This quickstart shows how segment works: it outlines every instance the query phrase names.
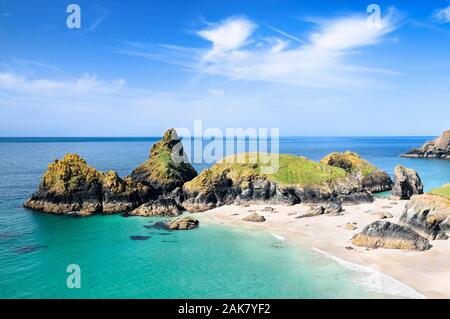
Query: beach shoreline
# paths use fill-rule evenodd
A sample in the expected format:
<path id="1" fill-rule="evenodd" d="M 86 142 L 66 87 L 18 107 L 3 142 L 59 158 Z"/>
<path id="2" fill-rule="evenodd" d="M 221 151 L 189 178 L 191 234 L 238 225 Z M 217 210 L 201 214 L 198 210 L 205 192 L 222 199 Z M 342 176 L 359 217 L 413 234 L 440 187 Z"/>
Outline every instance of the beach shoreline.
<path id="1" fill-rule="evenodd" d="M 374 202 L 349 206 L 343 206 L 344 212 L 338 216 L 324 215 L 299 219 L 295 218 L 308 210 L 308 205 L 283 206 L 279 205 L 247 205 L 243 206 L 233 205 L 219 207 L 202 213 L 209 217 L 212 221 L 233 227 L 248 227 L 266 231 L 279 240 L 284 240 L 288 243 L 300 249 L 313 250 L 331 259 L 345 267 L 372 275 L 375 279 L 373 290 L 397 297 L 410 298 L 450 298 L 450 286 L 442 284 L 450 281 L 450 269 L 448 259 L 450 252 L 450 240 L 431 241 L 433 247 L 426 251 L 416 251 L 385 249 L 370 249 L 363 247 L 354 246 L 351 242 L 353 235 L 361 231 L 367 225 L 379 219 L 375 213 L 386 212 L 394 216 L 387 221 L 397 223 L 407 201 L 391 200 L 387 198 L 376 198 Z M 266 222 L 258 223 L 246 222 L 241 219 L 254 212 L 266 217 Z M 347 224 L 353 224 L 357 229 L 347 229 Z M 266 206 L 272 207 L 274 211 L 263 211 Z"/>

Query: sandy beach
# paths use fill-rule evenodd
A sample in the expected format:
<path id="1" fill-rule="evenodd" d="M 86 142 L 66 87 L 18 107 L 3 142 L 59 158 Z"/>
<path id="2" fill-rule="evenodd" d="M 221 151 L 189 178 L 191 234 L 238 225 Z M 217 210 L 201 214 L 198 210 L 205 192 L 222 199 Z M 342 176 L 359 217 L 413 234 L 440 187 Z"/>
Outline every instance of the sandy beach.
<path id="1" fill-rule="evenodd" d="M 415 251 L 384 249 L 370 249 L 352 245 L 351 238 L 368 224 L 378 219 L 375 213 L 382 212 L 392 213 L 393 217 L 386 220 L 397 223 L 407 201 L 395 201 L 383 198 L 377 198 L 374 203 L 361 204 L 353 206 L 343 206 L 344 210 L 343 215 L 337 216 L 324 215 L 299 219 L 295 218 L 308 210 L 307 205 L 284 206 L 274 205 L 224 206 L 205 212 L 213 221 L 232 226 L 243 227 L 253 227 L 264 229 L 280 240 L 285 240 L 289 243 L 303 249 L 311 249 L 323 254 L 348 268 L 367 273 L 374 278 L 372 284 L 375 289 L 398 297 L 421 298 L 450 298 L 450 240 L 438 241 L 430 241 L 433 246 L 429 251 Z M 258 223 L 246 222 L 241 220 L 254 211 L 266 218 L 266 222 Z M 349 222 L 358 228 L 351 230 L 346 227 Z M 271 212 L 264 211 L 264 207 L 271 207 L 275 210 Z"/>

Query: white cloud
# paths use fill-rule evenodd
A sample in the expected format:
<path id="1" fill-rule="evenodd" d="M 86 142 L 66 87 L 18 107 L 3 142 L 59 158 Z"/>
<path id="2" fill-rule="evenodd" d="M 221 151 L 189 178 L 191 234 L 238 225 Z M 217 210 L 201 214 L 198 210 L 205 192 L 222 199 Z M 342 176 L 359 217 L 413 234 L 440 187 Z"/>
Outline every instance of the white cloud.
<path id="1" fill-rule="evenodd" d="M 300 36 L 292 35 L 273 27 L 268 27 L 276 35 L 262 36 L 256 33 L 257 24 L 243 17 L 233 17 L 197 32 L 199 36 L 211 43 L 212 47 L 206 50 L 197 48 L 177 47 L 172 50 L 168 45 L 162 50 L 147 51 L 143 46 L 133 48 L 122 53 L 138 55 L 154 60 L 180 65 L 203 74 L 218 75 L 234 80 L 246 80 L 272 82 L 311 87 L 320 87 L 347 88 L 352 85 L 371 85 L 377 76 L 396 73 L 392 71 L 359 65 L 351 62 L 351 58 L 355 55 L 355 51 L 378 44 L 397 28 L 401 15 L 391 8 L 382 17 L 380 23 L 376 25 L 368 23 L 368 15 L 352 15 L 328 19 L 309 20 L 316 26 L 314 32 Z"/>
<path id="2" fill-rule="evenodd" d="M 248 39 L 255 30 L 256 26 L 253 22 L 245 18 L 236 17 L 232 17 L 228 19 L 198 32 L 197 34 L 208 41 L 212 42 L 213 46 L 212 50 L 205 55 L 205 60 L 211 60 L 217 57 L 223 57 L 246 44 Z"/>
<path id="3" fill-rule="evenodd" d="M 449 23 L 450 21 L 450 4 L 448 7 L 439 9 L 434 12 L 433 15 L 432 15 L 435 20 L 442 23 Z"/>

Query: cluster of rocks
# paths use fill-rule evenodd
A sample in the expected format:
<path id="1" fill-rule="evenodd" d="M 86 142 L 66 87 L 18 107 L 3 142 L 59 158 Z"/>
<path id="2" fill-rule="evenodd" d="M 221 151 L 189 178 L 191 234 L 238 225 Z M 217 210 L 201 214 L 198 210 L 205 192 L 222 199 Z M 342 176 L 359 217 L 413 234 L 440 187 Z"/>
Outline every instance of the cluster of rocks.
<path id="1" fill-rule="evenodd" d="M 76 214 L 82 216 L 87 216 L 97 213 L 109 214 L 123 212 L 137 216 L 179 216 L 183 208 L 181 207 L 182 197 L 181 186 L 186 182 L 193 179 L 198 174 L 187 160 L 181 142 L 173 128 L 164 133 L 163 139 L 151 147 L 150 158 L 136 169 L 128 176 L 123 179 L 114 171 L 103 173 L 90 166 L 78 154 L 67 154 L 62 160 L 57 160 L 50 164 L 41 181 L 38 191 L 33 194 L 31 198 L 24 203 L 25 207 L 40 211 L 57 214 Z"/>
<path id="2" fill-rule="evenodd" d="M 78 154 L 67 154 L 63 159 L 55 161 L 49 165 L 36 192 L 24 203 L 24 207 L 55 214 L 72 214 L 87 216 L 97 213 L 110 214 L 124 212 L 131 216 L 179 216 L 183 210 L 198 212 L 228 204 L 241 204 L 258 203 L 291 205 L 301 203 L 307 203 L 313 205 L 300 218 L 322 215 L 338 215 L 342 213 L 342 203 L 372 202 L 372 193 L 391 189 L 395 199 L 410 199 L 400 219 L 401 226 L 382 220 L 369 225 L 352 239 L 354 244 L 369 247 L 399 248 L 424 250 L 430 247 L 428 240 L 447 239 L 446 230 L 450 229 L 450 200 L 444 197 L 423 193 L 423 185 L 416 171 L 400 166 L 395 167 L 394 183 L 389 176 L 355 154 L 350 152 L 329 154 L 319 164 L 302 158 L 302 163 L 322 173 L 335 173 L 339 176 L 329 180 L 307 184 L 283 184 L 267 175 L 258 173 L 258 164 L 238 164 L 234 166 L 219 163 L 198 175 L 187 159 L 181 141 L 173 128 L 164 133 L 163 139 L 151 147 L 149 159 L 131 172 L 130 176 L 122 178 L 114 171 L 103 173 L 90 166 Z M 168 229 L 191 229 L 197 227 L 198 221 L 192 217 L 185 217 L 168 223 Z M 432 143 L 433 147 L 442 151 L 449 136 L 448 132 Z M 265 216 L 253 213 L 243 219 L 250 222 L 265 222 Z M 379 213 L 378 219 L 388 219 L 393 217 L 388 213 Z"/>
<path id="3" fill-rule="evenodd" d="M 435 140 L 431 141 L 425 143 L 422 147 L 413 149 L 402 155 L 402 157 L 417 158 L 433 158 L 446 159 L 450 159 L 450 130 L 446 130 L 444 133 Z"/>
<path id="4" fill-rule="evenodd" d="M 423 185 L 419 176 L 414 170 L 401 166 L 395 168 L 395 181 L 393 189 L 393 196 L 398 199 L 402 199 L 409 200 L 399 220 L 400 224 L 396 224 L 382 220 L 377 221 L 369 225 L 360 233 L 355 235 L 352 240 L 354 245 L 372 248 L 382 248 L 405 249 L 426 250 L 431 248 L 430 240 L 444 240 L 449 238 L 445 231 L 450 230 L 450 200 L 444 196 L 429 194 L 423 194 Z M 394 217 L 389 213 L 380 212 L 376 215 L 381 219 L 385 219 Z"/>

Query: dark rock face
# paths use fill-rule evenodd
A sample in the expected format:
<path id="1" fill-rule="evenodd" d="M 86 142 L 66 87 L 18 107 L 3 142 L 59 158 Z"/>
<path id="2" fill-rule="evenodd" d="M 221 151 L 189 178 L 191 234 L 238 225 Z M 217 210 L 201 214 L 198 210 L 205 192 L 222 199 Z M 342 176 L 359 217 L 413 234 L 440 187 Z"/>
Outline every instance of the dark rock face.
<path id="1" fill-rule="evenodd" d="M 191 191 L 188 187 L 183 187 L 184 200 L 182 204 L 185 209 L 189 211 L 199 212 L 237 202 L 247 202 L 273 204 L 284 204 L 291 205 L 298 202 L 295 193 L 287 189 L 280 188 L 277 184 L 270 181 L 263 177 L 256 177 L 247 181 L 245 185 L 237 184 L 224 173 L 221 177 L 213 181 L 211 187 L 204 191 Z"/>
<path id="2" fill-rule="evenodd" d="M 414 195 L 423 194 L 423 185 L 421 180 L 418 174 L 414 170 L 406 168 L 402 166 L 398 166 L 395 168 L 394 177 L 395 183 L 392 192 L 393 196 L 397 197 L 401 199 L 408 199 Z"/>
<path id="3" fill-rule="evenodd" d="M 450 130 L 447 130 L 439 137 L 436 140 L 427 142 L 423 146 L 419 148 L 413 149 L 402 155 L 402 157 L 417 158 L 432 158 L 445 159 L 450 160 Z"/>
<path id="4" fill-rule="evenodd" d="M 361 181 L 363 189 L 369 192 L 374 193 L 380 192 L 387 191 L 391 190 L 394 183 L 393 182 L 391 178 L 386 172 L 380 171 L 376 171 L 362 178 Z"/>
<path id="5" fill-rule="evenodd" d="M 418 196 L 413 196 L 407 204 L 403 213 L 400 219 L 401 222 L 406 224 L 427 237 L 432 240 L 447 239 L 446 231 L 450 229 L 450 200 L 440 196 L 426 194 Z"/>
<path id="6" fill-rule="evenodd" d="M 181 212 L 175 200 L 171 199 L 160 198 L 155 200 L 150 201 L 143 204 L 129 213 L 129 215 L 136 216 L 177 216 L 181 214 Z"/>
<path id="7" fill-rule="evenodd" d="M 168 223 L 168 229 L 173 230 L 190 230 L 195 228 L 199 226 L 199 221 L 191 216 L 186 216 L 188 217 L 182 217 Z"/>
<path id="8" fill-rule="evenodd" d="M 431 248 L 429 241 L 407 226 L 403 226 L 391 223 L 387 221 L 377 221 L 365 227 L 362 232 L 355 235 L 352 239 L 352 243 L 357 246 L 372 248 L 406 249 L 411 250 L 427 250 Z"/>

